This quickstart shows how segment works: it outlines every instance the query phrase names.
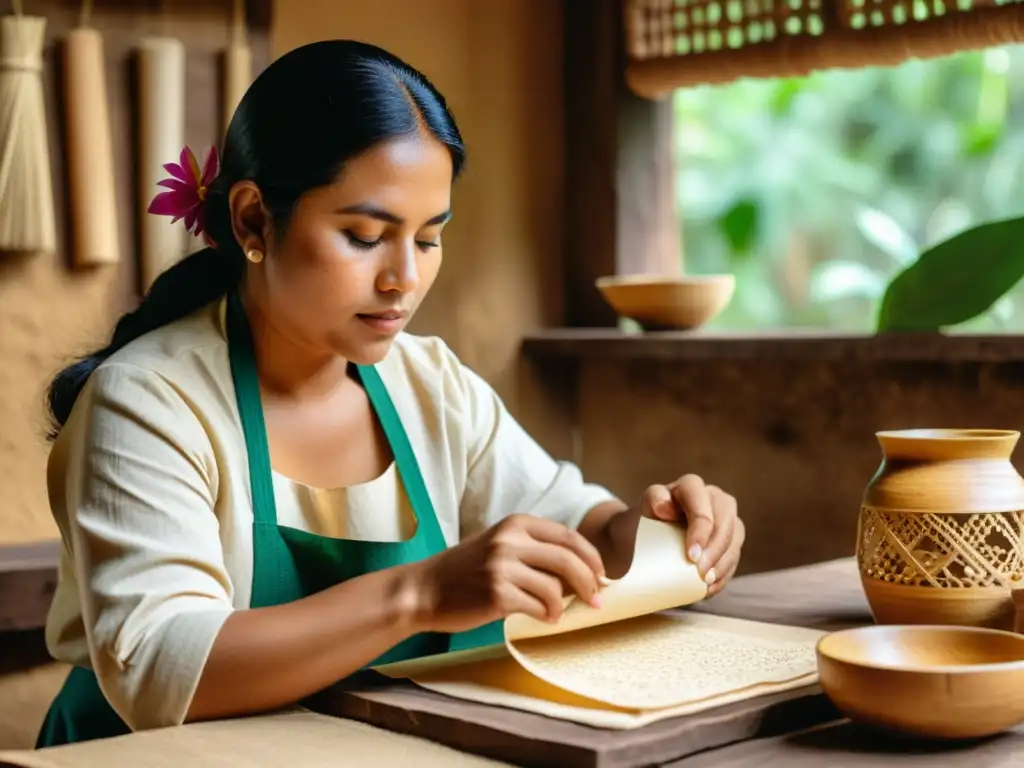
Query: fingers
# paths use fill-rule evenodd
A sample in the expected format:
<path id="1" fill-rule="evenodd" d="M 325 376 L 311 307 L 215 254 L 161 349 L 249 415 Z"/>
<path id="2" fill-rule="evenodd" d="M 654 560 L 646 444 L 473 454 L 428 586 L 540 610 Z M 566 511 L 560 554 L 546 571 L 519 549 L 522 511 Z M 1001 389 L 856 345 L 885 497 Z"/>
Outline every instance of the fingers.
<path id="1" fill-rule="evenodd" d="M 549 608 L 547 603 L 511 581 L 506 581 L 502 583 L 501 593 L 497 596 L 500 609 L 498 617 L 503 618 L 514 613 L 523 613 L 539 621 L 549 621 Z"/>
<path id="2" fill-rule="evenodd" d="M 728 583 L 734 575 L 736 568 L 734 567 L 732 571 L 727 575 L 718 579 L 708 587 L 707 594 L 705 599 L 710 598 L 724 590 Z"/>
<path id="3" fill-rule="evenodd" d="M 736 499 L 716 486 L 708 485 L 698 476 L 689 473 L 663 490 L 670 492 L 673 503 L 673 510 L 680 510 L 687 524 L 686 541 L 688 558 L 697 565 L 698 571 L 709 585 L 713 586 L 728 579 L 737 568 L 744 532 L 739 518 Z M 649 495 L 661 494 L 657 485 L 648 491 Z"/>
<path id="4" fill-rule="evenodd" d="M 716 578 L 709 588 L 708 593 L 709 597 L 721 591 L 735 574 L 741 559 L 741 552 L 745 539 L 745 527 L 741 519 L 737 517 L 735 521 L 734 531 L 731 542 L 726 551 L 715 566 Z"/>
<path id="5" fill-rule="evenodd" d="M 593 571 L 576 553 L 564 547 L 543 542 L 536 542 L 531 546 L 526 547 L 520 554 L 521 561 L 529 567 L 542 570 L 559 578 L 578 596 L 596 607 L 600 605 L 598 594 L 600 583 Z M 558 595 L 561 597 L 561 588 Z"/>
<path id="6" fill-rule="evenodd" d="M 715 527 L 714 511 L 708 491 L 702 479 L 698 476 L 690 474 L 683 477 L 669 488 L 673 498 L 685 516 L 687 523 L 686 541 L 688 557 L 695 563 L 699 563 L 710 540 Z"/>
<path id="7" fill-rule="evenodd" d="M 527 515 L 523 515 L 523 523 L 529 533 L 534 539 L 566 548 L 575 554 L 597 578 L 605 577 L 605 570 L 601 554 L 593 544 L 577 531 L 549 519 Z"/>
<path id="8" fill-rule="evenodd" d="M 534 569 L 527 564 L 520 561 L 510 568 L 507 579 L 528 597 L 539 604 L 540 615 L 529 614 L 540 620 L 556 621 L 560 618 L 564 610 L 564 595 L 561 583 L 557 577 L 549 573 Z M 530 609 L 535 609 L 533 605 L 528 605 Z"/>
<path id="9" fill-rule="evenodd" d="M 736 517 L 734 532 L 729 546 L 719 561 L 718 565 L 719 579 L 728 578 L 736 569 L 741 559 L 741 552 L 745 539 L 745 527 L 742 521 Z"/>
<path id="10" fill-rule="evenodd" d="M 737 519 L 737 504 L 735 498 L 715 486 L 708 485 L 705 490 L 712 509 L 713 531 L 698 562 L 698 570 L 705 576 L 708 583 L 713 584 L 716 579 L 715 573 L 722 574 L 727 563 L 720 562 L 733 541 Z"/>
<path id="11" fill-rule="evenodd" d="M 669 488 L 663 485 L 652 485 L 645 490 L 642 501 L 642 509 L 646 516 L 667 521 L 679 521 L 680 515 Z"/>
<path id="12" fill-rule="evenodd" d="M 605 572 L 601 556 L 597 549 L 578 532 L 551 520 L 527 515 L 513 516 L 507 523 L 509 534 L 498 537 L 496 544 L 510 548 L 509 554 L 531 568 L 538 569 L 560 579 L 569 590 L 595 607 L 601 606 L 598 597 L 600 581 Z M 559 584 L 559 600 L 563 591 Z"/>

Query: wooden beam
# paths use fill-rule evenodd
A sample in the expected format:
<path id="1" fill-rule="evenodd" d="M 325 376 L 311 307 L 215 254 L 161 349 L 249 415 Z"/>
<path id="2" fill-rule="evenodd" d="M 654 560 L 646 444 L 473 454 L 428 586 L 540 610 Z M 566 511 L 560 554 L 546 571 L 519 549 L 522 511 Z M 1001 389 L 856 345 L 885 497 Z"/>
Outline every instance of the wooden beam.
<path id="1" fill-rule="evenodd" d="M 134 16 L 156 13 L 202 15 L 210 18 L 213 23 L 225 25 L 230 21 L 233 11 L 233 0 L 105 0 L 96 4 L 93 13 L 109 13 Z M 265 32 L 270 29 L 273 16 L 273 0 L 243 0 L 245 19 L 247 29 Z M 38 9 L 33 13 L 41 13 Z M 64 5 L 73 5 L 65 2 Z"/>
<path id="2" fill-rule="evenodd" d="M 642 333 L 622 333 L 615 329 L 593 328 L 589 329 L 551 329 L 528 335 L 523 342 L 523 351 L 531 359 L 557 360 L 560 368 L 566 361 L 586 359 L 692 361 L 760 360 L 931 362 L 998 363 L 1024 363 L 1024 339 L 1017 335 L 945 334 L 924 333 L 846 334 L 814 329 L 787 329 L 783 331 L 710 333 L 703 331 L 673 331 Z"/>
<path id="3" fill-rule="evenodd" d="M 565 179 L 566 191 L 565 293 L 566 325 L 571 326 L 615 326 L 617 316 L 603 300 L 594 285 L 595 278 L 616 272 L 616 226 L 617 104 L 620 58 L 615 14 L 612 10 L 617 0 L 564 0 Z"/>
<path id="4" fill-rule="evenodd" d="M 674 203 L 673 123 L 672 100 L 650 101 L 633 94 L 625 84 L 625 47 L 621 0 L 564 0 L 565 181 L 566 185 L 565 270 L 566 322 L 567 326 L 615 326 L 616 314 L 606 305 L 593 283 L 599 277 L 612 274 L 679 271 L 681 267 L 678 233 Z"/>
<path id="5" fill-rule="evenodd" d="M 618 138 L 616 214 L 616 274 L 678 274 L 682 272 L 681 228 L 676 209 L 675 181 L 676 175 L 673 100 L 669 97 L 656 102 L 644 99 L 623 88 L 618 101 Z"/>

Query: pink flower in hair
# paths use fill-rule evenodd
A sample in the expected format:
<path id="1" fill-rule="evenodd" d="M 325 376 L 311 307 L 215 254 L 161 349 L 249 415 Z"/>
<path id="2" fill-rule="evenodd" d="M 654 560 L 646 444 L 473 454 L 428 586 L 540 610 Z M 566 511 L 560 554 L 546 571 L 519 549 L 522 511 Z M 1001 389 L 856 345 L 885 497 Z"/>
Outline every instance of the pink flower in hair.
<path id="1" fill-rule="evenodd" d="M 179 163 L 166 163 L 163 167 L 172 177 L 158 181 L 158 185 L 169 190 L 156 195 L 147 209 L 150 214 L 172 216 L 172 223 L 184 218 L 186 230 L 197 236 L 203 234 L 207 244 L 214 245 L 205 229 L 203 206 L 208 188 L 219 172 L 219 158 L 215 147 L 210 147 L 201 171 L 195 155 L 187 145 L 181 151 Z"/>

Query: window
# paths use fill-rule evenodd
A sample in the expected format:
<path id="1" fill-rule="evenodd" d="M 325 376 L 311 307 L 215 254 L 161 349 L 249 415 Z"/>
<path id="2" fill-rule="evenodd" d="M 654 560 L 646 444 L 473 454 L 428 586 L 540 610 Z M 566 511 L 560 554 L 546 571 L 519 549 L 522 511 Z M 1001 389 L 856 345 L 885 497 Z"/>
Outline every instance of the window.
<path id="1" fill-rule="evenodd" d="M 679 89 L 673 93 L 677 171 L 676 192 L 686 272 L 695 274 L 733 272 L 738 285 L 730 306 L 707 327 L 735 331 L 804 325 L 847 332 L 873 332 L 878 301 L 888 280 L 923 248 L 977 223 L 1024 213 L 1024 44 L 969 52 L 887 68 L 825 71 L 805 78 L 736 81 L 732 84 Z M 957 329 L 990 332 L 1024 331 L 1024 283 L 984 315 Z"/>

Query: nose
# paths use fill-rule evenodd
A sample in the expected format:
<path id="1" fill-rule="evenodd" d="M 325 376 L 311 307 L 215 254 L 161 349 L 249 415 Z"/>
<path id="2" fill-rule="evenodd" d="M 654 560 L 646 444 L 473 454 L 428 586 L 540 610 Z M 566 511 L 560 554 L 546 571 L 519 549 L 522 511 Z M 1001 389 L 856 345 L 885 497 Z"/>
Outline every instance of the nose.
<path id="1" fill-rule="evenodd" d="M 403 245 L 393 248 L 378 278 L 378 288 L 383 292 L 397 291 L 401 293 L 412 293 L 419 287 L 419 275 L 415 248 L 415 244 Z"/>

